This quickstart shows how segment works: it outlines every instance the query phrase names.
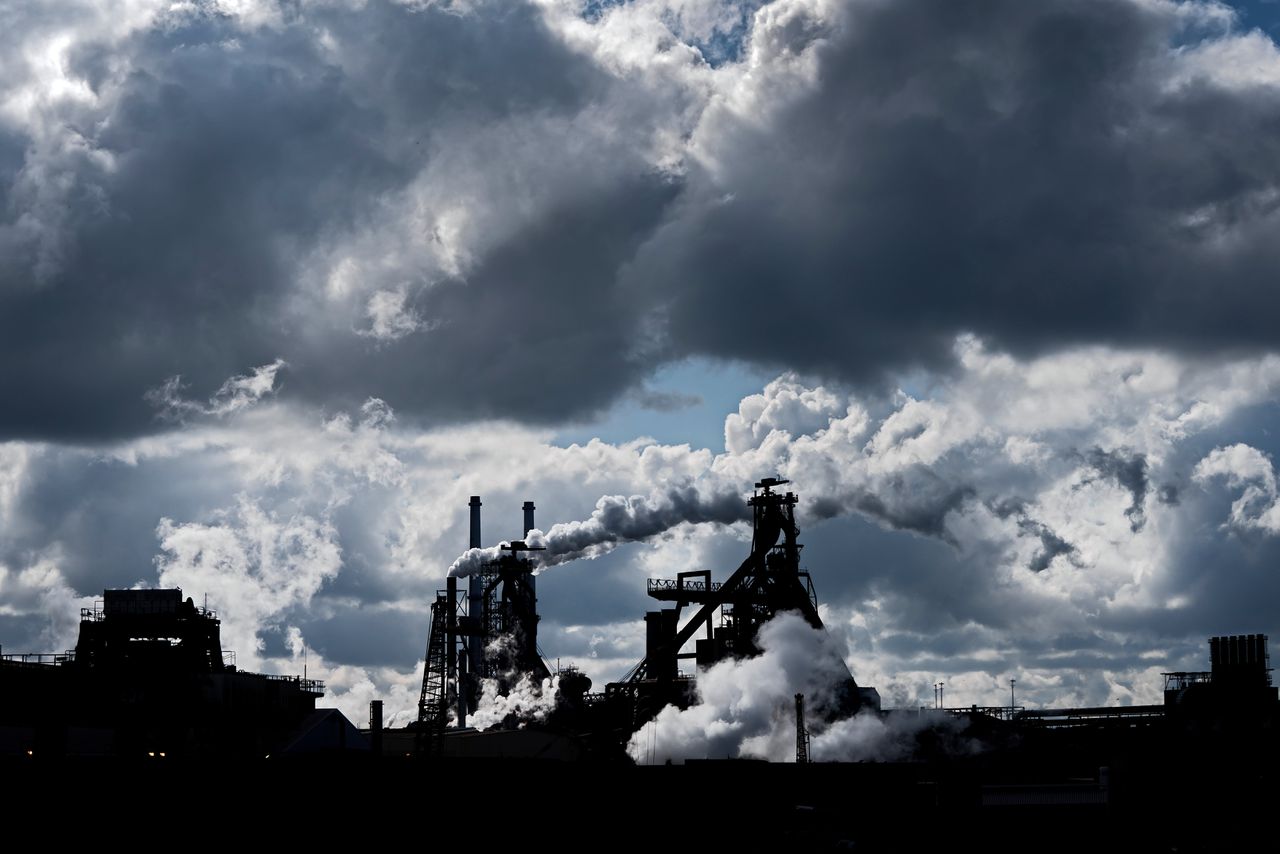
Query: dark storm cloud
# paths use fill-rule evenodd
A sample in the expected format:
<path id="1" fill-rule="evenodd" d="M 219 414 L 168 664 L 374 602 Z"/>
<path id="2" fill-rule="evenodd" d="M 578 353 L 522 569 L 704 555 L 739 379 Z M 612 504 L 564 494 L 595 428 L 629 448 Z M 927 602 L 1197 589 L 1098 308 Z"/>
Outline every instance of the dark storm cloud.
<path id="1" fill-rule="evenodd" d="M 635 323 L 610 297 L 613 274 L 671 191 L 662 180 L 624 171 L 564 200 L 532 229 L 505 240 L 468 275 L 421 300 L 439 329 L 400 347 L 378 347 L 354 333 L 351 317 L 321 329 L 298 307 L 297 278 L 308 253 L 369 221 L 378 205 L 430 163 L 438 134 L 524 115 L 573 117 L 604 77 L 557 41 L 530 8 L 487 7 L 474 16 L 372 3 L 359 12 L 301 11 L 281 28 L 240 29 L 230 17 L 202 16 L 143 31 L 115 49 L 132 67 L 103 116 L 84 108 L 69 116 L 86 145 L 54 162 L 71 186 L 56 213 L 65 216 L 50 272 L 15 248 L 0 269 L 0 397 L 22 404 L 0 409 L 0 435 L 70 437 L 134 433 L 156 426 L 145 392 L 180 373 L 196 397 L 211 393 L 225 378 L 283 356 L 296 366 L 291 391 L 321 400 L 358 401 L 382 389 L 412 416 L 429 402 L 435 418 L 515 412 L 546 415 L 572 393 L 581 408 L 598 407 L 635 375 Z M 0 204 L 14 222 L 28 211 L 14 179 L 26 150 L 29 174 L 49 167 L 19 129 L 0 131 Z M 108 47 L 90 40 L 69 53 L 70 72 L 96 86 L 108 72 Z M 341 67 L 315 36 L 325 28 L 343 45 Z M 612 191 L 626 197 L 625 209 L 596 197 Z M 112 169 L 86 153 L 91 148 L 115 157 Z"/>
<path id="2" fill-rule="evenodd" d="M 1147 459 L 1143 454 L 1128 454 L 1122 450 L 1108 451 L 1095 447 L 1085 455 L 1086 461 L 1101 476 L 1111 480 L 1131 494 L 1133 500 L 1125 512 L 1134 533 L 1140 531 L 1146 522 L 1144 503 L 1149 488 Z M 1176 489 L 1173 500 L 1165 503 L 1176 503 Z"/>
<path id="3" fill-rule="evenodd" d="M 639 177 L 617 189 L 628 199 L 624 207 L 608 194 L 582 200 L 544 215 L 540 222 L 500 246 L 463 281 L 449 281 L 425 293 L 416 304 L 424 315 L 438 320 L 435 329 L 379 348 L 354 339 L 337 359 L 332 341 L 311 342 L 293 359 L 297 388 L 306 395 L 321 399 L 349 394 L 352 404 L 369 393 L 397 403 L 404 417 L 488 418 L 519 417 L 534 421 L 557 421 L 574 412 L 591 412 L 605 407 L 623 387 L 642 377 L 648 364 L 635 348 L 640 315 L 613 286 L 618 260 L 632 255 L 674 189 L 658 179 Z"/>
<path id="4" fill-rule="evenodd" d="M 633 398 L 641 408 L 661 412 L 674 412 L 703 404 L 702 396 L 646 388 L 642 388 L 633 393 Z"/>
<path id="5" fill-rule="evenodd" d="M 1031 516 L 1027 511 L 1028 502 L 1015 498 L 986 502 L 987 508 L 998 517 L 1002 519 L 1013 517 L 1021 533 L 1040 539 L 1041 547 L 1032 557 L 1027 567 L 1034 572 L 1041 572 L 1048 568 L 1056 557 L 1062 556 L 1072 557 L 1077 551 L 1075 546 L 1063 538 L 1041 521 Z"/>
<path id="6" fill-rule="evenodd" d="M 1004 347 L 1038 351 L 1074 342 L 1159 345 L 1196 350 L 1272 346 L 1277 342 L 1274 276 L 1280 254 L 1274 239 L 1274 194 L 1280 175 L 1280 90 L 1264 84 L 1229 90 L 1192 75 L 1183 86 L 1171 84 L 1173 42 L 1193 44 L 1206 33 L 1178 28 L 1169 11 L 1123 2 L 905 2 L 859 4 L 833 25 L 794 11 L 770 33 L 770 50 L 792 56 L 808 50 L 816 61 L 816 87 L 766 121 L 710 113 L 702 123 L 718 172 L 684 196 L 679 223 L 650 244 L 634 268 L 634 282 L 664 287 L 672 345 L 680 351 L 770 361 L 857 379 L 903 363 L 946 363 L 953 333 L 969 329 Z"/>
<path id="7" fill-rule="evenodd" d="M 950 536 L 946 529 L 946 517 L 975 495 L 971 487 L 950 485 L 922 467 L 917 471 L 895 475 L 887 485 L 887 493 L 867 492 L 856 499 L 854 505 L 858 511 L 883 521 L 895 528 L 937 537 L 950 543 Z"/>
<path id="8" fill-rule="evenodd" d="M 361 126 L 377 118 L 362 114 L 333 73 L 300 73 L 298 67 L 323 67 L 307 41 L 288 34 L 245 37 L 244 51 L 223 51 L 218 43 L 234 34 L 214 18 L 174 31 L 149 31 L 131 45 L 136 64 L 111 115 L 91 132 L 98 146 L 119 154 L 115 173 L 79 175 L 83 196 L 68 200 L 70 244 L 56 274 L 42 285 L 11 273 L 0 288 L 0 339 L 5 342 L 6 369 L 0 376 L 0 394 L 25 405 L 5 409 L 4 430 L 21 435 L 97 434 L 145 429 L 153 414 L 141 394 L 173 374 L 182 374 L 199 387 L 216 387 L 224 377 L 276 357 L 279 345 L 275 329 L 290 259 L 281 248 L 317 237 L 327 218 L 357 214 L 352 208 L 395 181 L 397 170 L 367 146 Z M 326 173 L 334 163 L 343 162 L 350 180 L 335 180 Z"/>
<path id="9" fill-rule="evenodd" d="M 829 21 L 802 3 L 765 8 L 744 44 L 717 52 L 718 71 L 698 86 L 739 86 L 734 62 L 754 62 L 749 120 L 734 118 L 717 98 L 702 115 L 675 81 L 652 87 L 569 48 L 534 8 L 481 2 L 467 13 L 373 2 L 358 10 L 281 6 L 282 24 L 252 28 L 229 16 L 176 14 L 117 43 L 89 35 L 68 49 L 65 69 L 103 99 L 65 104 L 31 127 L 10 122 L 0 135 L 0 319 L 1 395 L 0 436 L 95 437 L 145 432 L 156 425 L 144 394 L 178 373 L 201 398 L 227 378 L 282 357 L 293 367 L 284 393 L 340 407 L 380 394 L 405 418 L 440 422 L 497 415 L 550 423 L 597 411 L 639 386 L 661 361 L 698 353 L 866 379 L 909 363 L 947 364 L 954 334 L 967 329 L 1020 352 L 1088 341 L 1206 350 L 1275 345 L 1272 277 L 1280 252 L 1271 237 L 1280 164 L 1280 93 L 1268 85 L 1227 88 L 1183 72 L 1171 48 L 1223 35 L 1190 28 L 1169 10 L 1118 1 L 903 2 L 840 6 Z M 488 190 L 483 204 L 520 209 L 522 187 L 538 187 L 526 216 L 489 231 L 461 272 L 438 276 L 393 255 L 431 243 L 386 207 L 451 146 L 509 126 L 500 160 L 520 155 L 519 179 Z M 404 315 L 384 340 L 369 339 L 357 297 L 335 307 L 322 296 L 324 274 L 353 236 L 396 229 L 390 245 L 362 250 L 403 293 Z M 652 131 L 688 137 L 685 114 L 699 122 L 682 169 L 659 174 L 639 140 Z M 43 32 L 38 14 L 11 15 L 5 74 L 17 80 L 23 34 Z M 789 69 L 803 53 L 814 61 L 813 86 Z M 449 200 L 471 211 L 465 173 Z M 540 174 L 540 163 L 557 157 L 572 167 Z M 737 40 L 733 26 L 698 36 Z M 579 139 L 582 115 L 600 135 Z"/>
<path id="10" fill-rule="evenodd" d="M 1042 523 L 1026 517 L 1021 517 L 1018 521 L 1019 529 L 1039 538 L 1042 546 L 1032 558 L 1029 567 L 1033 572 L 1041 572 L 1048 568 L 1056 557 L 1063 555 L 1069 556 L 1076 552 L 1075 547 Z"/>

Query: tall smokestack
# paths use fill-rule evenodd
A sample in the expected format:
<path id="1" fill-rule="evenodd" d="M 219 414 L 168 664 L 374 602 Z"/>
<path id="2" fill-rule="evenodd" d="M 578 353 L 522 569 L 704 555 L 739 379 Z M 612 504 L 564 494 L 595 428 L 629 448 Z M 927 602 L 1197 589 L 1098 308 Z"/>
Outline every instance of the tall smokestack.
<path id="1" fill-rule="evenodd" d="M 383 751 L 383 700 L 372 700 L 370 704 L 370 733 L 371 749 L 374 756 L 381 756 Z"/>
<path id="2" fill-rule="evenodd" d="M 523 536 L 527 537 L 528 533 L 535 527 L 535 506 L 533 501 L 525 501 L 523 505 L 523 515 L 524 519 L 523 526 Z M 536 594 L 536 576 L 530 574 L 529 579 L 530 589 Z"/>
<path id="3" fill-rule="evenodd" d="M 478 624 L 482 617 L 483 580 L 479 573 L 473 573 L 468 580 L 468 615 L 474 624 Z M 472 679 L 478 678 L 482 671 L 483 657 L 483 638 L 478 634 L 470 634 L 467 639 L 468 671 Z M 481 532 L 481 500 L 479 496 L 471 496 L 469 504 L 470 510 L 470 548 L 479 548 L 483 546 Z"/>
<path id="4" fill-rule="evenodd" d="M 470 548 L 480 548 L 483 546 L 481 532 L 481 509 L 482 503 L 479 496 L 471 496 L 469 504 L 470 510 Z"/>

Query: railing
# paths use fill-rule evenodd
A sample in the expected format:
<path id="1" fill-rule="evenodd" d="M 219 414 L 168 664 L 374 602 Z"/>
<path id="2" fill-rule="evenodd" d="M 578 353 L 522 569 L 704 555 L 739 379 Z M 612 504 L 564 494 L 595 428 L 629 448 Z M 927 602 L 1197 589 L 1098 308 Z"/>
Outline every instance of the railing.
<path id="1" fill-rule="evenodd" d="M 6 654 L 0 655 L 0 660 L 14 663 L 48 665 L 61 664 L 74 661 L 75 655 L 74 650 L 69 650 L 63 653 L 40 653 Z"/>
<path id="2" fill-rule="evenodd" d="M 167 606 L 159 606 L 152 608 L 131 605 L 117 613 L 121 616 L 178 616 L 182 613 Z M 107 617 L 104 605 L 101 600 L 95 600 L 92 607 L 81 607 L 80 612 L 80 621 L 85 622 L 101 622 Z M 217 620 L 217 611 L 200 605 L 195 605 L 196 616 L 201 616 L 211 620 Z"/>
<path id="3" fill-rule="evenodd" d="M 937 712 L 955 716 L 965 714 L 980 714 L 1000 720 L 1012 720 L 1022 716 L 1026 709 L 1021 706 L 974 706 L 964 707 L 949 707 L 941 708 L 921 707 L 921 713 Z"/>
<path id="4" fill-rule="evenodd" d="M 1019 714 L 1017 719 L 1022 723 L 1054 728 L 1082 726 L 1094 724 L 1108 724 L 1144 722 L 1154 721 L 1165 717 L 1165 708 L 1161 705 L 1047 709 L 1030 710 Z"/>
<path id="5" fill-rule="evenodd" d="M 324 694 L 324 683 L 319 680 L 302 678 L 298 676 L 271 674 L 257 674 L 271 681 L 292 682 L 297 684 L 300 690 L 310 693 Z"/>
<path id="6" fill-rule="evenodd" d="M 1168 672 L 1162 674 L 1165 679 L 1164 691 L 1176 691 L 1183 690 L 1192 684 L 1207 683 L 1212 681 L 1212 672 Z"/>
<path id="7" fill-rule="evenodd" d="M 702 581 L 684 580 L 682 584 L 679 580 L 668 579 L 648 579 L 647 586 L 648 593 L 651 595 L 656 592 L 668 592 L 675 593 L 684 592 L 701 593 L 718 591 L 723 585 L 719 582 L 711 582 L 710 585 Z"/>
<path id="8" fill-rule="evenodd" d="M 1162 716 L 1164 707 L 1160 705 L 1136 705 L 1130 706 L 1095 707 L 1050 709 L 1037 709 L 1024 712 L 1025 716 L 1031 718 L 1124 718 L 1158 716 Z"/>

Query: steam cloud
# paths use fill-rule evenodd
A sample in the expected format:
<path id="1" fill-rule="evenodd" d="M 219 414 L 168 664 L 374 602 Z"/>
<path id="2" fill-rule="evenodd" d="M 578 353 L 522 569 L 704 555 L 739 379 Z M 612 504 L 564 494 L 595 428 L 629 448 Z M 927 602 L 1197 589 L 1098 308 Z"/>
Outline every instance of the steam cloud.
<path id="1" fill-rule="evenodd" d="M 916 737 L 926 729 L 934 731 L 951 751 L 973 752 L 978 746 L 959 735 L 961 724 L 952 718 L 905 716 L 884 718 L 867 711 L 826 724 L 836 706 L 838 688 L 849 675 L 837 642 L 824 631 L 812 629 L 797 613 L 782 613 L 761 628 L 757 639 L 763 653 L 752 658 L 723 661 L 699 672 L 697 682 L 699 702 L 683 710 L 667 705 L 650 724 L 633 734 L 627 749 L 634 760 L 643 763 L 681 762 L 690 758 L 750 757 L 785 762 L 795 754 L 794 694 L 805 693 L 813 758 L 820 761 L 884 761 L 908 758 L 915 749 Z"/>
<path id="2" fill-rule="evenodd" d="M 521 673 L 511 670 L 504 673 L 505 679 L 485 678 L 481 680 L 481 694 L 468 722 L 477 729 L 483 731 L 503 724 L 513 716 L 521 728 L 530 722 L 542 722 L 555 708 L 558 702 L 559 674 L 536 682 L 530 673 Z M 502 634 L 488 643 L 486 652 L 492 656 L 511 648 L 515 640 L 511 634 Z M 502 681 L 509 685 L 503 690 Z"/>
<path id="3" fill-rule="evenodd" d="M 559 675 L 536 682 L 529 674 L 525 674 L 504 694 L 500 693 L 498 679 L 486 679 L 482 681 L 481 694 L 476 707 L 468 722 L 477 729 L 482 731 L 500 725 L 511 715 L 518 717 L 521 726 L 529 722 L 539 722 L 545 719 L 555 708 L 558 701 Z"/>

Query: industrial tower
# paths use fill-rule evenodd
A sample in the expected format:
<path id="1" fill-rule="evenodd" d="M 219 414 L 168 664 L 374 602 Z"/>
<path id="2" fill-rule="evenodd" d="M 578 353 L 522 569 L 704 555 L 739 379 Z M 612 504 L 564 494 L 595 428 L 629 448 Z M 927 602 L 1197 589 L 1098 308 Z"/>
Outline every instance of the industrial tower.
<path id="1" fill-rule="evenodd" d="M 499 693 L 504 693 L 525 674 L 538 682 L 551 676 L 537 646 L 538 615 L 533 561 L 522 555 L 539 549 L 520 540 L 501 543 L 499 557 L 485 563 L 468 577 L 467 597 L 459 596 L 456 576 L 449 576 L 446 589 L 438 592 L 431 608 L 431 620 L 418 711 L 417 748 L 420 755 L 436 751 L 452 710 L 458 727 L 463 727 L 480 696 L 483 679 L 495 679 Z M 470 548 L 481 548 L 479 496 L 470 497 Z M 534 504 L 525 501 L 522 516 L 526 535 L 534 526 Z"/>

